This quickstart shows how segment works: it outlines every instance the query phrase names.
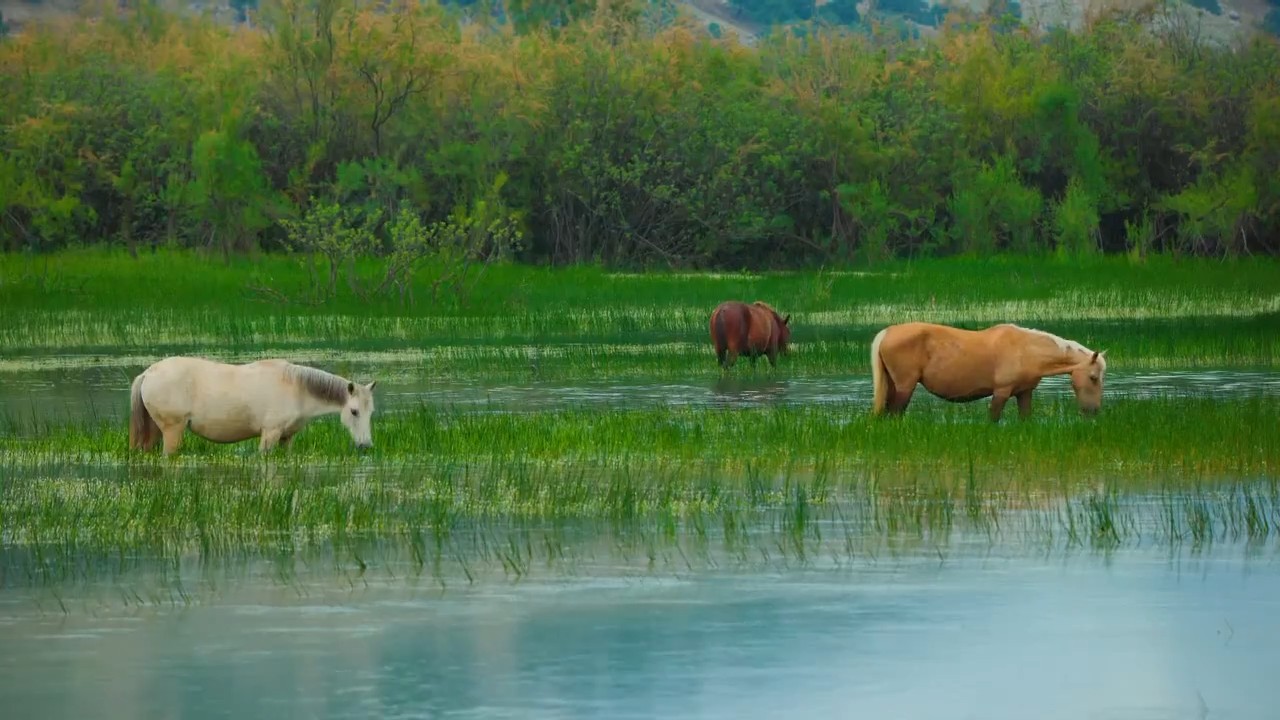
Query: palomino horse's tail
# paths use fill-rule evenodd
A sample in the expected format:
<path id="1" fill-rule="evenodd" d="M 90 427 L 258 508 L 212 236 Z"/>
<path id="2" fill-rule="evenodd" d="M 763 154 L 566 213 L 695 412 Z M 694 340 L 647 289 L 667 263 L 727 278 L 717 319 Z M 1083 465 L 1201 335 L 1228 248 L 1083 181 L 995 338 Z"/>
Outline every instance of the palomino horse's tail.
<path id="1" fill-rule="evenodd" d="M 130 435 L 130 449 L 150 449 L 155 443 L 160 433 L 159 427 L 150 414 L 142 399 L 141 389 L 145 372 L 137 376 L 133 382 L 131 388 Z"/>
<path id="2" fill-rule="evenodd" d="M 887 333 L 888 329 L 884 328 L 874 338 L 871 344 L 870 355 L 870 361 L 873 385 L 873 397 L 872 414 L 880 414 L 885 409 L 888 392 L 888 384 L 886 380 L 886 370 L 880 354 L 881 343 Z"/>

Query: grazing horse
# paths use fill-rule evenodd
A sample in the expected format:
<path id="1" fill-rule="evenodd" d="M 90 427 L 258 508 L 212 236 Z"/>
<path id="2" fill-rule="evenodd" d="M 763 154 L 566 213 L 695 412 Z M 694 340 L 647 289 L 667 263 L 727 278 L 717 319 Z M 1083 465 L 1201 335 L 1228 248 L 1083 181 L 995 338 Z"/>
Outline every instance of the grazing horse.
<path id="1" fill-rule="evenodd" d="M 728 369 L 734 365 L 739 354 L 744 355 L 750 359 L 753 366 L 760 355 L 766 355 L 772 367 L 776 367 L 777 355 L 789 353 L 787 346 L 790 338 L 789 315 L 782 317 L 766 303 L 757 301 L 750 305 L 739 301 L 726 301 L 716 307 L 710 316 L 710 335 L 721 368 Z"/>
<path id="2" fill-rule="evenodd" d="M 371 416 L 374 411 L 373 391 L 376 381 L 361 385 L 331 373 L 273 358 L 240 365 L 227 364 L 200 358 L 174 356 L 156 362 L 136 377 L 131 385 L 130 449 L 150 450 L 162 435 L 165 456 L 177 451 L 187 428 L 210 441 L 229 444 L 260 436 L 260 452 L 266 452 L 278 443 L 284 446 L 313 418 L 337 412 L 359 449 L 371 448 Z"/>
<path id="3" fill-rule="evenodd" d="M 1105 352 L 1094 352 L 1078 343 L 1043 331 L 1002 324 L 975 331 L 928 323 L 913 322 L 889 326 L 874 336 L 870 353 L 874 392 L 872 414 L 904 412 L 918 383 L 943 400 L 960 403 L 991 397 L 990 420 L 998 421 L 1009 397 L 1016 397 L 1021 419 L 1030 416 L 1032 393 L 1044 376 L 1068 374 L 1082 414 L 1095 415 L 1101 407 L 1106 368 Z"/>

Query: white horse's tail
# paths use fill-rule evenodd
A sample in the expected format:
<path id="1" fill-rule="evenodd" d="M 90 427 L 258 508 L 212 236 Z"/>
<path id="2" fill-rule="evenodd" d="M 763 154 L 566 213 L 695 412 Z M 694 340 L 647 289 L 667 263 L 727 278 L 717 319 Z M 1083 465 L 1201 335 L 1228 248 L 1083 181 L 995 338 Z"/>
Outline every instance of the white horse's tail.
<path id="1" fill-rule="evenodd" d="M 131 389 L 130 428 L 129 434 L 130 449 L 140 449 L 147 450 L 153 447 L 160 434 L 159 426 L 154 420 L 143 402 L 141 391 L 142 383 L 145 376 L 145 372 L 136 377 L 132 384 Z"/>
<path id="2" fill-rule="evenodd" d="M 888 383 L 886 383 L 886 370 L 880 354 L 881 344 L 888 331 L 888 327 L 880 331 L 874 338 L 871 344 L 870 355 L 870 361 L 873 385 L 873 395 L 872 414 L 881 414 L 886 406 L 888 391 Z"/>

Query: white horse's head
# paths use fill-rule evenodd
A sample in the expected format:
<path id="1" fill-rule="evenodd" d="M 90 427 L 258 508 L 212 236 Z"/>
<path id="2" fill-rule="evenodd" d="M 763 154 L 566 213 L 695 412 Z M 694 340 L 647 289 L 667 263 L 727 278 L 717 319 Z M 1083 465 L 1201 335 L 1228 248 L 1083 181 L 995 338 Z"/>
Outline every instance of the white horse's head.
<path id="1" fill-rule="evenodd" d="M 1093 352 L 1090 358 L 1074 367 L 1070 373 L 1071 383 L 1081 412 L 1086 415 L 1094 415 L 1098 413 L 1102 404 L 1102 395 L 1106 372 L 1105 350 L 1101 352 Z"/>
<path id="2" fill-rule="evenodd" d="M 348 397 L 341 413 L 341 422 L 348 429 L 358 449 L 367 449 L 372 447 L 371 421 L 375 408 L 373 393 L 376 381 L 365 384 L 359 384 L 352 382 L 348 384 Z"/>

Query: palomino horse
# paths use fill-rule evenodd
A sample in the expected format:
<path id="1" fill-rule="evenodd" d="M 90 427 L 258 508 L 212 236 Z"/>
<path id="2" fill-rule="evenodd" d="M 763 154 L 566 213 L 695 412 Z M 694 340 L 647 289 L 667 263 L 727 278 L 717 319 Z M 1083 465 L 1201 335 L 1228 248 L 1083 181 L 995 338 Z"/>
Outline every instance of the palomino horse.
<path id="1" fill-rule="evenodd" d="M 750 359 L 753 366 L 760 355 L 766 355 L 772 367 L 776 367 L 778 353 L 787 354 L 790 335 L 789 315 L 782 317 L 770 306 L 760 300 L 750 305 L 739 301 L 726 301 L 716 307 L 710 316 L 710 334 L 720 366 L 726 369 L 734 365 L 739 354 L 744 355 Z"/>
<path id="2" fill-rule="evenodd" d="M 266 452 L 278 443 L 287 447 L 290 441 L 312 418 L 337 412 L 359 449 L 371 448 L 371 416 L 374 411 L 373 389 L 376 383 L 358 384 L 331 373 L 277 359 L 262 360 L 242 365 L 227 364 L 194 357 L 169 357 L 151 365 L 133 380 L 131 391 L 130 448 L 150 450 L 162 435 L 165 456 L 177 451 L 188 426 L 195 434 L 214 442 L 229 444 L 260 436 L 260 451 Z"/>
<path id="3" fill-rule="evenodd" d="M 870 351 L 874 391 L 873 414 L 904 412 L 918 383 L 943 400 L 961 403 L 991 397 L 990 419 L 997 422 L 1009 397 L 1016 397 L 1021 419 L 1030 416 L 1032 393 L 1044 376 L 1068 374 L 1081 412 L 1091 416 L 1100 410 L 1106 370 L 1105 352 L 1094 352 L 1080 344 L 1043 331 L 1002 324 L 976 331 L 929 323 L 913 322 L 889 326 L 875 335 Z"/>

